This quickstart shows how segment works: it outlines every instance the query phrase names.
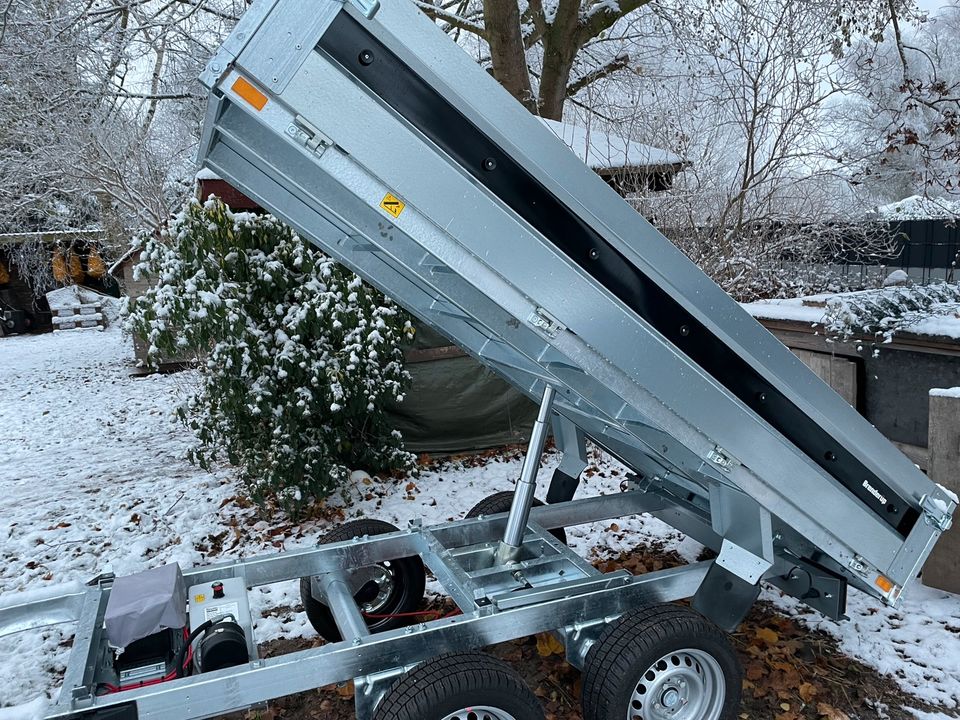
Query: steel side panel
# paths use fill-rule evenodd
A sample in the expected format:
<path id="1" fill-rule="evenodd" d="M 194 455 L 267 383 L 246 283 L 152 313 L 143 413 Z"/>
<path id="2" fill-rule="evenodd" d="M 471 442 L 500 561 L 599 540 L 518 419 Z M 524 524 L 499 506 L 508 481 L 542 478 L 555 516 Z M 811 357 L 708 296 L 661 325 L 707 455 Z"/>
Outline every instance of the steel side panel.
<path id="1" fill-rule="evenodd" d="M 214 147 L 211 156 L 213 160 L 213 165 L 227 176 L 239 180 L 238 185 L 253 197 L 258 197 L 262 194 L 265 206 L 271 207 L 274 211 L 292 221 L 296 225 L 314 229 L 314 234 L 319 226 L 316 217 L 303 217 L 297 218 L 294 210 L 296 206 L 292 197 L 284 197 L 282 201 L 278 203 L 280 207 L 273 207 L 281 196 L 276 193 L 276 187 L 264 187 L 262 193 L 258 192 L 249 184 L 249 177 L 253 177 L 260 172 L 254 172 L 251 167 L 244 169 L 240 167 L 228 168 L 224 166 L 227 161 L 221 144 Z M 369 273 L 358 267 L 355 257 L 341 257 L 339 251 L 339 244 L 331 238 L 339 234 L 340 230 L 333 225 L 328 225 L 331 230 L 331 237 L 324 242 L 326 249 L 334 254 L 356 269 L 360 269 L 362 275 L 370 277 Z M 835 556 L 843 557 L 842 549 L 836 548 L 836 541 L 830 540 L 831 536 L 818 531 L 813 525 L 809 530 L 817 540 L 818 544 L 827 552 Z M 316 172 L 312 165 L 307 166 L 311 177 L 304 180 L 308 185 L 317 183 L 322 175 Z M 771 494 L 772 501 L 776 504 L 780 512 L 784 513 L 784 507 L 781 499 L 775 494 Z M 373 279 L 379 278 L 381 282 L 374 283 L 382 286 L 383 275 L 374 270 Z M 264 158 L 255 158 L 257 166 L 265 167 Z M 895 552 L 896 546 L 893 542 L 886 548 L 886 552 Z M 438 325 L 442 325 L 446 320 L 442 316 L 434 319 Z M 271 148 L 272 152 L 266 154 L 273 156 L 278 155 L 278 148 Z M 442 273 L 443 278 L 458 277 L 450 273 Z M 880 551 L 884 550 L 883 545 L 879 542 L 874 545 Z M 292 166 L 290 163 L 285 163 L 285 169 L 288 174 Z M 264 135 L 260 138 L 260 142 L 264 142 L 269 135 Z M 852 503 L 848 498 L 842 497 L 842 502 Z M 414 306 L 413 310 L 419 314 L 424 314 Z M 285 185 L 289 185 L 289 178 L 283 181 Z M 887 536 L 892 540 L 892 533 L 887 532 Z M 878 559 L 882 559 L 879 553 L 874 554 Z M 247 142 L 251 142 L 254 138 L 250 138 Z M 371 256 L 375 253 L 366 253 Z M 803 523 L 794 522 L 794 525 Z M 272 201 L 265 199 L 271 197 Z M 861 516 L 866 515 L 861 511 Z M 329 187 L 323 188 L 329 191 Z M 758 492 L 760 496 L 764 492 Z M 339 202 L 337 207 L 341 207 Z M 292 218 L 291 213 L 295 214 Z"/>

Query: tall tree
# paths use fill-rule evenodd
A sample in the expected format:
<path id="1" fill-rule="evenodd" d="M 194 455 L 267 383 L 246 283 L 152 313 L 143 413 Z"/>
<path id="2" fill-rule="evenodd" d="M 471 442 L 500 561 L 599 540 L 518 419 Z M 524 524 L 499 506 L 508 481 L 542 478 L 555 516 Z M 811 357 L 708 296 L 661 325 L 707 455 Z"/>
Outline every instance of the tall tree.
<path id="1" fill-rule="evenodd" d="M 751 3 L 743 0 L 501 0 L 414 0 L 421 9 L 459 39 L 469 35 L 477 45 L 478 57 L 511 94 L 533 113 L 552 119 L 562 119 L 565 104 L 599 80 L 622 71 L 642 72 L 637 55 L 644 39 L 633 26 L 639 10 L 652 2 L 655 12 L 664 9 L 695 25 L 702 22 L 703 16 L 724 4 L 739 5 L 749 10 Z M 829 0 L 822 21 L 822 29 L 831 36 L 833 52 L 839 53 L 859 35 L 880 36 L 893 18 L 910 19 L 916 12 L 915 0 Z"/>
<path id="2" fill-rule="evenodd" d="M 204 98 L 195 77 L 249 3 L 245 0 L 3 0 L 0 9 L 0 131 L 0 227 L 16 231 L 82 228 L 94 223 L 116 232 L 116 242 L 125 245 L 132 231 L 161 223 L 191 190 L 193 157 Z"/>
<path id="3" fill-rule="evenodd" d="M 879 42 L 860 40 L 845 59 L 845 69 L 856 87 L 848 102 L 848 123 L 851 128 L 849 158 L 856 176 L 886 201 L 895 201 L 912 194 L 960 195 L 960 64 L 956 49 L 960 43 L 960 3 L 955 0 L 934 17 L 920 24 L 893 22 Z"/>

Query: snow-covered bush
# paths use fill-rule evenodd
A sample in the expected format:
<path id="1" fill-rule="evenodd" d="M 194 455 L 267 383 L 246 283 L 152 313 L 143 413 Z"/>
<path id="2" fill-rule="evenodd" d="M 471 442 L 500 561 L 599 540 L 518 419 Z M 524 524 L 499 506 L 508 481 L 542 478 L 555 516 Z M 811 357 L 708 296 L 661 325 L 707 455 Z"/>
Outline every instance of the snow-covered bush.
<path id="1" fill-rule="evenodd" d="M 889 343 L 897 332 L 909 331 L 911 327 L 935 317 L 957 316 L 960 311 L 960 284 L 942 282 L 924 285 L 889 286 L 881 289 L 841 295 L 828 300 L 822 323 L 829 338 L 845 342 L 857 337 L 873 337 L 883 343 Z"/>
<path id="2" fill-rule="evenodd" d="M 180 417 L 199 437 L 191 459 L 204 467 L 224 458 L 237 467 L 252 498 L 260 504 L 273 499 L 286 511 L 296 513 L 313 499 L 327 495 L 356 468 L 377 472 L 407 466 L 413 458 L 403 451 L 401 435 L 390 428 L 383 410 L 386 401 L 401 399 L 408 376 L 403 368 L 401 343 L 413 333 L 411 324 L 394 304 L 308 244 L 274 217 L 233 212 L 214 198 L 205 203 L 191 202 L 158 237 L 144 237 L 142 258 L 133 274 L 156 282 L 143 296 L 128 303 L 126 328 L 149 344 L 150 362 L 191 351 L 203 357 L 201 387 L 180 407 Z"/>

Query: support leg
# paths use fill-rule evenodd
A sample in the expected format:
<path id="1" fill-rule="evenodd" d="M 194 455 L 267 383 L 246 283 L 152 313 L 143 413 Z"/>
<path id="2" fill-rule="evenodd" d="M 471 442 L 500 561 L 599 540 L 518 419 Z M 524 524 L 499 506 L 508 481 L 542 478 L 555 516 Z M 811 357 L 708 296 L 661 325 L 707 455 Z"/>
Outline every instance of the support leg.
<path id="1" fill-rule="evenodd" d="M 580 476 L 588 465 L 586 450 L 585 435 L 573 422 L 557 414 L 553 419 L 553 426 L 554 436 L 557 447 L 562 453 L 562 461 L 552 477 L 546 500 L 548 504 L 552 504 L 572 500 L 579 484 Z"/>
<path id="2" fill-rule="evenodd" d="M 547 437 L 548 427 L 556 391 L 549 384 L 544 391 L 537 419 L 535 423 L 526 455 L 524 459 L 519 480 L 514 493 L 513 502 L 509 513 L 504 537 L 499 546 L 496 559 L 499 565 L 515 561 L 519 553 L 535 494 L 537 473 Z"/>

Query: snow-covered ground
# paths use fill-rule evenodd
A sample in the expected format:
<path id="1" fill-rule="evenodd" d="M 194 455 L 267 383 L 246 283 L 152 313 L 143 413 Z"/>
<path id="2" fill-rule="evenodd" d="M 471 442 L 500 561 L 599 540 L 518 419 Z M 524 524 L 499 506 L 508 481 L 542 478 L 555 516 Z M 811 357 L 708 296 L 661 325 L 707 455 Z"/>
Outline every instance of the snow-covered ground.
<path id="1" fill-rule="evenodd" d="M 61 584 L 83 582 L 107 568 L 120 575 L 174 561 L 187 565 L 309 545 L 329 527 L 320 522 L 278 527 L 260 519 L 237 498 L 238 491 L 227 468 L 211 474 L 191 466 L 184 458 L 192 438 L 172 417 L 174 407 L 196 378 L 191 372 L 168 376 L 132 377 L 132 350 L 117 330 L 0 339 L 0 523 L 0 596 L 19 597 Z M 764 596 L 838 638 L 846 652 L 896 677 L 907 690 L 945 709 L 960 708 L 960 598 L 917 586 L 899 611 L 889 610 L 853 591 L 849 611 L 851 622 L 835 624 L 768 590 Z M 430 524 L 456 518 L 493 491 L 509 488 L 519 469 L 519 458 L 496 458 L 482 465 L 453 465 L 399 482 L 360 484 L 329 503 L 343 507 L 347 517 L 374 516 L 402 526 L 414 518 Z M 0 708 L 52 694 L 69 653 L 70 626 L 0 638 Z M 650 539 L 693 560 L 702 548 L 657 520 L 640 518 L 569 529 L 571 544 L 582 553 L 617 554 Z M 312 634 L 304 615 L 288 609 L 300 602 L 295 582 L 260 589 L 253 594 L 255 618 L 271 607 L 283 608 L 256 621 L 259 641 Z M 617 492 L 625 471 L 615 463 L 597 455 L 595 471 L 588 471 L 582 493 Z M 0 720 L 36 714 L 38 703 L 0 711 Z M 555 454 L 547 457 L 538 479 L 545 486 L 559 458 Z"/>

